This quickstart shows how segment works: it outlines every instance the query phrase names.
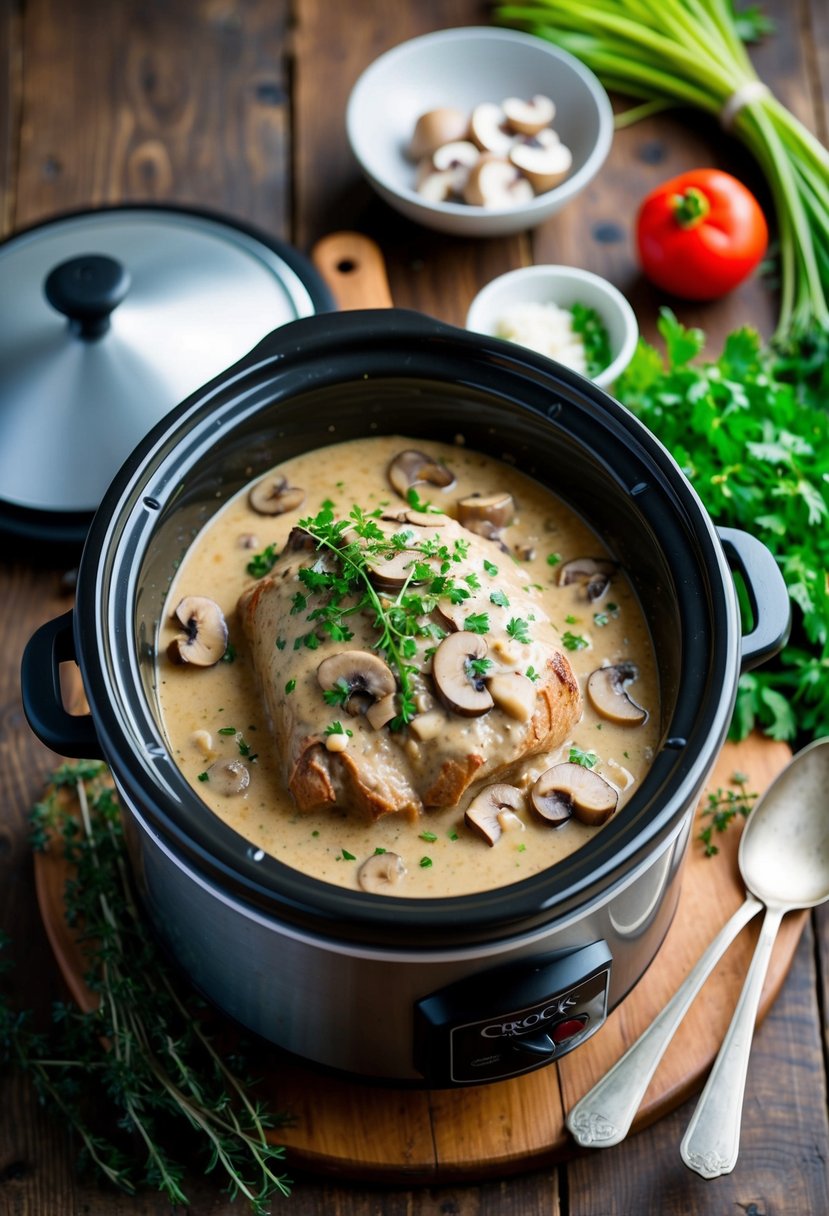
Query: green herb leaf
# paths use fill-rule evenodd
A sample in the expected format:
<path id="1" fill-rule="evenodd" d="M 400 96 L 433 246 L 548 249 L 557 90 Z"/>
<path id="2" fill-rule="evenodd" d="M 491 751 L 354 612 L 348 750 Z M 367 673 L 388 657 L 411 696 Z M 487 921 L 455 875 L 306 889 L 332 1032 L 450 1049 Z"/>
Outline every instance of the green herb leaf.
<path id="1" fill-rule="evenodd" d="M 528 644 L 532 641 L 528 631 L 528 622 L 522 618 L 511 618 L 506 627 L 507 634 L 513 639 L 524 644 Z"/>
<path id="2" fill-rule="evenodd" d="M 568 759 L 570 763 L 577 764 L 592 770 L 598 763 L 599 758 L 596 753 L 584 751 L 576 746 L 572 746 L 569 750 Z"/>
<path id="3" fill-rule="evenodd" d="M 506 608 L 509 607 L 509 600 L 505 593 L 499 589 L 491 592 L 489 598 L 491 603 L 497 606 Z"/>
<path id="4" fill-rule="evenodd" d="M 489 614 L 484 612 L 467 616 L 464 622 L 464 630 L 478 634 L 485 634 L 491 629 Z"/>
<path id="5" fill-rule="evenodd" d="M 562 645 L 568 650 L 575 651 L 585 649 L 589 646 L 589 642 L 583 636 L 574 634 L 569 630 L 564 632 L 561 636 Z"/>

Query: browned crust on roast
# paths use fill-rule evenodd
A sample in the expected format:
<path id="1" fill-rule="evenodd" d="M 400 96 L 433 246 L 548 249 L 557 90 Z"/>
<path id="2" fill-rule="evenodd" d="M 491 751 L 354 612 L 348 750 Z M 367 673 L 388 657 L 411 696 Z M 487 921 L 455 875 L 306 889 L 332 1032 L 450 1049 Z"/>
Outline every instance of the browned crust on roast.
<path id="1" fill-rule="evenodd" d="M 531 720 L 523 755 L 529 756 L 556 746 L 564 739 L 580 716 L 582 709 L 581 696 L 577 680 L 567 659 L 557 650 L 548 661 L 550 677 L 538 690 L 536 709 Z"/>
<path id="2" fill-rule="evenodd" d="M 364 783 L 359 766 L 346 751 L 336 754 L 336 762 L 341 766 L 348 789 L 347 800 L 349 805 L 356 808 L 373 821 L 391 813 L 400 813 L 412 819 L 416 818 L 423 808 L 418 800 L 410 798 L 393 802 L 376 789 L 370 787 Z"/>
<path id="3" fill-rule="evenodd" d="M 329 764 L 329 754 L 322 743 L 312 738 L 305 741 L 288 782 L 288 787 L 295 800 L 299 810 L 305 812 L 336 803 L 336 792 L 331 779 Z"/>
<path id="4" fill-rule="evenodd" d="M 444 762 L 436 779 L 423 796 L 423 804 L 427 807 L 455 806 L 465 791 L 472 782 L 478 769 L 485 763 L 484 757 L 473 753 L 459 759 L 448 760 Z"/>

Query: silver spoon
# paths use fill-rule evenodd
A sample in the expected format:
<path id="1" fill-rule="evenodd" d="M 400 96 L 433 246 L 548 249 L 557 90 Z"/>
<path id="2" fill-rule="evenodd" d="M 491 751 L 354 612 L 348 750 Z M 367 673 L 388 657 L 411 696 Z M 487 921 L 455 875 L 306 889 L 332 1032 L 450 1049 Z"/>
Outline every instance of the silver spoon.
<path id="1" fill-rule="evenodd" d="M 606 1147 L 619 1143 L 626 1135 L 657 1066 L 682 1019 L 708 976 L 740 930 L 766 905 L 768 910 L 751 966 L 731 1024 L 681 1147 L 684 1162 L 707 1178 L 731 1171 L 737 1159 L 742 1105 L 751 1039 L 763 982 L 780 920 L 786 911 L 815 906 L 829 897 L 829 736 L 805 747 L 781 772 L 752 810 L 743 831 L 738 854 L 741 874 L 748 890 L 746 900 L 721 930 L 664 1009 L 625 1054 L 571 1110 L 565 1123 L 581 1146 Z"/>

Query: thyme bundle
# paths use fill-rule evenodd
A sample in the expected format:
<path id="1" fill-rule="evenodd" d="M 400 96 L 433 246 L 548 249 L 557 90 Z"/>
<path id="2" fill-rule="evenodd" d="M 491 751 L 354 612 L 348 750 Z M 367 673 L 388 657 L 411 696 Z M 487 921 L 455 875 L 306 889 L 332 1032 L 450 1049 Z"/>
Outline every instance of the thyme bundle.
<path id="1" fill-rule="evenodd" d="M 36 1029 L 32 1013 L 16 1010 L 5 995 L 0 995 L 0 1064 L 27 1072 L 43 1105 L 56 1110 L 81 1139 L 81 1156 L 113 1184 L 132 1194 L 142 1184 L 158 1190 L 176 1204 L 187 1204 L 184 1165 L 167 1150 L 164 1139 L 190 1132 L 206 1159 L 204 1170 L 223 1174 L 230 1197 L 243 1196 L 254 1216 L 267 1216 L 273 1195 L 289 1195 L 289 1181 L 275 1169 L 285 1150 L 268 1142 L 266 1130 L 278 1122 L 248 1096 L 254 1084 L 243 1056 L 228 1057 L 210 1029 L 208 1007 L 191 991 L 182 989 L 150 935 L 134 899 L 125 856 L 119 806 L 104 763 L 83 761 L 65 764 L 53 776 L 48 794 L 32 811 L 34 848 L 60 847 L 74 872 L 65 889 L 66 918 L 84 946 L 89 965 L 85 983 L 99 998 L 97 1009 L 86 1014 L 72 1004 L 56 1003 L 48 1033 Z M 123 1144 L 95 1130 L 100 1122 L 128 1133 Z M 96 1110 L 91 1112 L 91 1086 Z"/>

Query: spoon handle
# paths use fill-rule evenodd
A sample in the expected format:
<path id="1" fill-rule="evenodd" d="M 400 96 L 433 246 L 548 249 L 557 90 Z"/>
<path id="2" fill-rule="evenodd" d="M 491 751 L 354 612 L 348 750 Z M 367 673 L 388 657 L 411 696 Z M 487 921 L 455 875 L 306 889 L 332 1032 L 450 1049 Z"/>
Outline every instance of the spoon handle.
<path id="1" fill-rule="evenodd" d="M 761 909 L 762 903 L 748 895 L 746 900 L 723 927 L 667 1004 L 638 1039 L 619 1060 L 569 1112 L 565 1123 L 577 1142 L 584 1147 L 610 1147 L 624 1139 L 660 1060 L 691 1004 L 716 964 L 739 932 Z"/>
<path id="2" fill-rule="evenodd" d="M 775 906 L 767 910 L 749 970 L 729 1027 L 680 1147 L 680 1152 L 684 1163 L 707 1180 L 732 1171 L 738 1158 L 742 1108 L 749 1056 L 759 1001 L 773 946 L 784 910 Z"/>

